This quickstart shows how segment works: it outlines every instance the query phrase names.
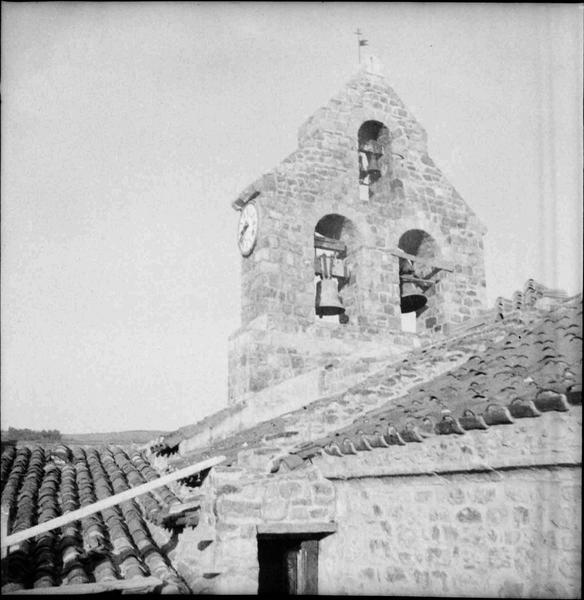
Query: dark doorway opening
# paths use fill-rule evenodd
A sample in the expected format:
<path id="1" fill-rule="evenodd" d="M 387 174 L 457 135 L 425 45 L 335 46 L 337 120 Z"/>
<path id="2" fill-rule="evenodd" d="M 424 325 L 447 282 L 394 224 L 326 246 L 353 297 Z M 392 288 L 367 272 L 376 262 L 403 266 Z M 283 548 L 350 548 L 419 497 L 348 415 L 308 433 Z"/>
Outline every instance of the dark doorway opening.
<path id="1" fill-rule="evenodd" d="M 317 595 L 318 583 L 318 539 L 302 539 L 281 535 L 279 536 L 258 536 L 259 587 L 257 592 L 262 595 L 268 594 L 289 595 Z"/>

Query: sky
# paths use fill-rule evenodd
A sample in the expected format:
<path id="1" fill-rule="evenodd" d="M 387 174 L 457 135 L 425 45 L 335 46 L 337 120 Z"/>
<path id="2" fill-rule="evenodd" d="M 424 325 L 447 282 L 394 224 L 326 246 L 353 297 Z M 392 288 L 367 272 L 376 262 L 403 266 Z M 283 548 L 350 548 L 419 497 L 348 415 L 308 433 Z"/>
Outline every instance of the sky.
<path id="1" fill-rule="evenodd" d="M 501 295 L 509 297 L 530 278 L 574 294 L 582 290 L 582 8 L 581 4 L 317 3 L 178 3 L 2 2 L 1 75 L 1 254 L 1 426 L 55 429 L 71 433 L 148 429 L 169 430 L 195 422 L 227 404 L 227 339 L 240 325 L 240 259 L 236 243 L 237 214 L 230 204 L 244 188 L 295 150 L 299 126 L 343 86 L 358 69 L 355 29 L 359 27 L 393 88 L 428 132 L 430 155 L 486 226 L 485 255 L 489 306 Z"/>

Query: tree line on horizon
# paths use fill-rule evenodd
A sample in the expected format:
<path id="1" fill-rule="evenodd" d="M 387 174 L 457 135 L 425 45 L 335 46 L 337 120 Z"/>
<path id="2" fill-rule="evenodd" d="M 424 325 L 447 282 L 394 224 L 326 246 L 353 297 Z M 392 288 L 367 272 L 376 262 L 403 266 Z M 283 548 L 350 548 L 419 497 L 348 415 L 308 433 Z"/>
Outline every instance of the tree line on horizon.
<path id="1" fill-rule="evenodd" d="M 60 430 L 33 430 L 26 428 L 21 429 L 19 428 L 9 427 L 8 430 L 3 430 L 1 434 L 3 440 L 14 441 L 26 440 L 27 441 L 60 441 L 62 437 Z"/>

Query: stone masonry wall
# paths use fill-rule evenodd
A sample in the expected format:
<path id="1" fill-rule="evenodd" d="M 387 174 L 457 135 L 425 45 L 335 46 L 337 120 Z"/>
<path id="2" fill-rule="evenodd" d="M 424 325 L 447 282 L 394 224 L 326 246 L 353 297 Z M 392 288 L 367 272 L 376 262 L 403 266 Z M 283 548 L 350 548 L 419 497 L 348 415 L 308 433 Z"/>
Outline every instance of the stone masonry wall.
<path id="1" fill-rule="evenodd" d="M 321 472 L 336 485 L 338 532 L 321 543 L 320 582 L 321 593 L 496 597 L 581 597 L 581 497 L 582 407 L 575 407 L 566 413 L 552 413 L 483 431 L 469 431 L 462 435 L 437 436 L 422 443 L 360 453 L 355 456 L 339 458 L 327 456 L 315 461 Z"/>
<path id="2" fill-rule="evenodd" d="M 278 523 L 297 524 L 332 522 L 334 516 L 335 494 L 333 485 L 322 477 L 314 467 L 308 467 L 283 475 L 270 475 L 265 472 L 265 455 L 243 452 L 240 458 L 240 467 L 214 469 L 204 489 L 208 494 L 202 506 L 200 524 L 195 528 L 188 528 L 178 536 L 178 542 L 171 554 L 173 564 L 195 594 L 257 594 L 259 569 L 257 543 L 257 525 Z"/>
<path id="3" fill-rule="evenodd" d="M 532 469 L 475 475 L 456 474 L 417 477 L 369 478 L 336 481 L 338 533 L 321 541 L 319 591 L 323 594 L 348 594 L 501 597 L 540 597 L 557 598 L 580 597 L 581 523 L 580 503 L 581 469 Z"/>
<path id="4" fill-rule="evenodd" d="M 418 444 L 408 444 L 340 457 L 323 456 L 292 471 L 270 473 L 274 458 L 282 455 L 278 447 L 249 448 L 238 453 L 238 466 L 214 468 L 200 489 L 203 496 L 199 526 L 186 529 L 173 540 L 174 548 L 169 554 L 174 566 L 195 593 L 257 594 L 259 568 L 257 550 L 258 525 L 279 524 L 283 529 L 336 523 L 337 531 L 319 541 L 319 594 L 415 595 L 494 597 L 581 597 L 581 408 L 575 407 L 566 413 L 546 413 L 540 417 L 458 435 L 436 436 Z"/>
<path id="5" fill-rule="evenodd" d="M 228 405 L 254 398 L 253 394 L 317 368 L 324 370 L 332 363 L 341 368 L 352 365 L 357 357 L 365 357 L 379 361 L 419 346 L 423 340 L 430 340 L 429 333 L 421 336 L 406 332 L 389 332 L 382 338 L 365 332 L 356 325 L 341 326 L 330 322 L 317 323 L 303 331 L 286 331 L 281 320 L 269 315 L 265 315 L 231 337 L 229 343 Z M 323 395 L 328 390 L 322 389 Z"/>

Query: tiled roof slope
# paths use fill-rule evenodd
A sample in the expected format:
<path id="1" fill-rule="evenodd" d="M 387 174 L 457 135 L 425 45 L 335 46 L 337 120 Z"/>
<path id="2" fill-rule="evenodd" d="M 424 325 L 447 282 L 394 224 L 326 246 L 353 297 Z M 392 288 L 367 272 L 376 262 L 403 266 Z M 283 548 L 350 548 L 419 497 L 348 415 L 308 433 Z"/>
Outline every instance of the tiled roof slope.
<path id="1" fill-rule="evenodd" d="M 162 580 L 169 591 L 185 591 L 183 583 L 152 538 L 146 521 L 160 522 L 168 506 L 181 502 L 168 487 L 161 488 L 110 508 L 23 542 L 2 561 L 2 592 L 62 585 L 129 579 L 151 575 Z M 2 506 L 8 508 L 11 514 L 9 534 L 18 532 L 157 478 L 158 474 L 139 451 L 127 452 L 118 447 L 93 448 L 69 447 L 61 444 L 52 448 L 20 446 L 6 448 L 1 457 Z"/>
<path id="2" fill-rule="evenodd" d="M 301 409 L 273 418 L 216 442 L 211 447 L 191 452 L 185 457 L 171 455 L 170 462 L 174 467 L 188 464 L 196 459 L 204 459 L 219 453 L 229 457 L 245 447 L 259 443 L 268 436 L 289 437 L 293 444 L 298 438 L 292 439 L 296 433 L 304 439 L 320 423 L 331 431 L 343 424 L 352 422 L 358 414 L 362 414 L 381 404 L 390 397 L 402 395 L 409 387 L 432 376 L 438 372 L 447 370 L 462 359 L 487 337 L 499 336 L 510 325 L 495 321 L 496 311 L 489 311 L 488 315 L 464 326 L 455 336 L 411 352 L 405 361 L 386 361 L 375 374 L 366 377 L 359 383 L 351 386 L 345 391 L 321 398 L 308 404 Z M 151 444 L 152 451 L 159 456 L 165 456 L 176 449 L 176 444 L 187 438 L 190 427 L 198 429 L 197 425 L 183 427 L 161 441 Z M 224 409 L 200 422 L 215 423 L 211 419 L 216 418 Z"/>
<path id="3" fill-rule="evenodd" d="M 295 449 L 294 453 L 302 458 L 307 458 L 323 451 L 329 455 L 340 456 L 392 445 L 419 442 L 432 435 L 464 434 L 467 430 L 488 428 L 494 425 L 511 424 L 517 419 L 539 417 L 544 411 L 569 411 L 570 405 L 581 404 L 582 336 L 582 298 L 580 296 L 549 312 L 544 318 L 530 325 L 510 329 L 501 341 L 488 343 L 484 350 L 473 355 L 462 365 L 430 381 L 416 386 L 401 398 L 389 401 L 383 406 L 355 420 L 352 424 L 318 440 L 304 444 Z"/>
<path id="4" fill-rule="evenodd" d="M 488 311 L 483 318 L 460 326 L 453 336 L 412 352 L 399 362 L 390 364 L 344 392 L 312 402 L 301 409 L 264 422 L 212 445 L 183 456 L 176 455 L 167 460 L 170 465 L 178 467 L 219 454 L 227 456 L 227 463 L 237 461 L 239 452 L 257 448 L 268 454 L 294 453 L 296 457 L 307 458 L 326 449 L 333 454 L 368 448 L 423 440 L 428 435 L 451 433 L 473 427 L 485 427 L 540 413 L 549 409 L 566 410 L 570 402 L 579 402 L 581 379 L 581 348 L 582 296 L 564 300 L 552 310 L 539 309 L 531 302 L 512 307 L 502 315 L 498 310 Z"/>
<path id="5" fill-rule="evenodd" d="M 546 313 L 552 305 L 569 300 L 566 292 L 548 288 L 532 279 L 528 279 L 522 289 L 515 292 L 511 300 L 499 296 L 494 307 L 473 320 L 449 326 L 449 336 L 411 352 L 406 360 L 397 363 L 390 359 L 379 362 L 377 373 L 352 386 L 345 392 L 321 398 L 296 411 L 271 419 L 214 443 L 212 448 L 224 454 L 241 444 L 256 443 L 266 435 L 274 434 L 282 430 L 289 432 L 296 430 L 306 439 L 307 433 L 301 422 L 311 415 L 306 424 L 310 427 L 309 439 L 315 437 L 315 423 L 325 421 L 324 429 L 330 430 L 332 425 L 337 427 L 352 422 L 357 416 L 383 404 L 388 398 L 402 395 L 407 389 L 417 382 L 431 379 L 439 372 L 447 369 L 481 346 L 485 340 L 494 341 L 511 329 L 526 326 Z M 194 424 L 185 426 L 151 443 L 149 448 L 159 456 L 171 455 L 177 451 L 178 445 L 206 428 L 217 426 L 227 415 L 237 413 L 238 405 L 224 408 Z M 207 458 L 212 452 L 204 450 L 189 452 L 189 457 Z M 179 464 L 191 462 L 175 456 L 170 462 Z"/>
<path id="6" fill-rule="evenodd" d="M 495 306 L 498 314 L 502 317 L 510 315 L 517 311 L 523 311 L 533 309 L 537 304 L 545 306 L 550 302 L 565 300 L 569 297 L 565 292 L 561 290 L 548 288 L 532 279 L 528 279 L 522 290 L 515 291 L 511 300 L 500 296 L 496 299 Z"/>

